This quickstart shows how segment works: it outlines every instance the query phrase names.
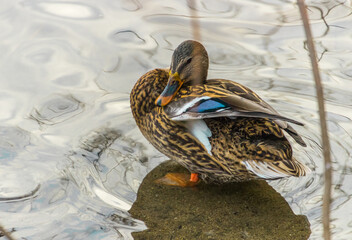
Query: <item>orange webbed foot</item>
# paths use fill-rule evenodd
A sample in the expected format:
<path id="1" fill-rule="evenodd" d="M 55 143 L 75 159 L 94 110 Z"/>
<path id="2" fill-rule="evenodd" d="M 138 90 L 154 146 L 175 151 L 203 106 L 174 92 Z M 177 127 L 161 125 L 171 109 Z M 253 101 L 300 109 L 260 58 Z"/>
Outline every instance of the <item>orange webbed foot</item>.
<path id="1" fill-rule="evenodd" d="M 185 173 L 167 173 L 165 176 L 159 179 L 155 180 L 156 183 L 161 184 L 172 186 L 187 187 L 192 187 L 196 185 L 200 182 L 198 176 L 198 174 L 194 173 L 191 174 L 191 177 L 189 174 Z"/>
<path id="2" fill-rule="evenodd" d="M 197 183 L 199 181 L 199 177 L 197 173 L 191 173 L 190 179 L 190 183 L 191 182 Z"/>

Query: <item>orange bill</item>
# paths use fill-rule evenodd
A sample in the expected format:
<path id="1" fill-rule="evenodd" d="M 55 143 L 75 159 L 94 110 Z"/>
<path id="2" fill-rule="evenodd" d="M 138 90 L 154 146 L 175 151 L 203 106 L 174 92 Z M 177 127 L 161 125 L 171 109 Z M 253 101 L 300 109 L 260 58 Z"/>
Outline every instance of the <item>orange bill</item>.
<path id="1" fill-rule="evenodd" d="M 177 72 L 173 74 L 170 74 L 167 85 L 159 97 L 156 99 L 155 104 L 159 106 L 164 106 L 168 104 L 175 96 L 181 87 L 183 83 L 183 82 L 180 78 Z"/>

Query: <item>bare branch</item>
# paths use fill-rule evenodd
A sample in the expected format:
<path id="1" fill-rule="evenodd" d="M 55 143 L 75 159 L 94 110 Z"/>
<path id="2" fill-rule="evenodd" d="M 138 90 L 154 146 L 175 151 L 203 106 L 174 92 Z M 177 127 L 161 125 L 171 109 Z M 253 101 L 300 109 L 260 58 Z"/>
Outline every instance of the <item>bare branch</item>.
<path id="1" fill-rule="evenodd" d="M 326 240 L 331 240 L 330 223 L 330 213 L 331 195 L 332 173 L 332 167 L 330 155 L 330 146 L 327 128 L 326 117 L 324 102 L 323 88 L 321 82 L 317 58 L 313 41 L 308 17 L 304 0 L 297 0 L 297 1 L 302 18 L 305 31 L 307 39 L 307 44 L 311 61 L 314 78 L 316 86 L 316 91 L 318 103 L 320 120 L 322 138 L 323 148 L 324 161 L 325 165 L 325 179 L 323 202 L 323 216 L 324 238 Z"/>
<path id="2" fill-rule="evenodd" d="M 1 233 L 9 240 L 15 240 L 8 231 L 6 231 L 4 227 L 0 224 L 0 233 Z"/>
<path id="3" fill-rule="evenodd" d="M 194 40 L 196 40 L 200 42 L 201 40 L 200 30 L 200 26 L 197 14 L 196 8 L 196 4 L 195 0 L 189 0 L 188 5 L 190 9 L 191 23 L 192 32 Z"/>

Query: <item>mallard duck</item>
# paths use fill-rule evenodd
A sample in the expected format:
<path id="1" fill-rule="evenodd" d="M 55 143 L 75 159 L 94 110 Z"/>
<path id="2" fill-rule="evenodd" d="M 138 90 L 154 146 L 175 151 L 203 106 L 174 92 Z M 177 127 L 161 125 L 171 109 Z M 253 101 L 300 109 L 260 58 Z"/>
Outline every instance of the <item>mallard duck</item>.
<path id="1" fill-rule="evenodd" d="M 141 77 L 134 86 L 130 95 L 130 102 L 133 116 L 140 130 L 147 140 L 159 151 L 182 165 L 191 172 L 190 182 L 197 182 L 199 177 L 206 182 L 214 182 L 219 183 L 245 181 L 255 179 L 276 179 L 291 176 L 304 176 L 310 171 L 308 167 L 296 160 L 292 155 L 292 147 L 282 131 L 288 133 L 299 145 L 306 146 L 302 138 L 287 122 L 303 125 L 299 122 L 282 116 L 250 89 L 233 81 L 222 79 L 207 79 L 209 61 L 207 51 L 201 43 L 192 40 L 188 40 L 181 43 L 174 51 L 169 69 L 155 69 L 148 72 Z"/>

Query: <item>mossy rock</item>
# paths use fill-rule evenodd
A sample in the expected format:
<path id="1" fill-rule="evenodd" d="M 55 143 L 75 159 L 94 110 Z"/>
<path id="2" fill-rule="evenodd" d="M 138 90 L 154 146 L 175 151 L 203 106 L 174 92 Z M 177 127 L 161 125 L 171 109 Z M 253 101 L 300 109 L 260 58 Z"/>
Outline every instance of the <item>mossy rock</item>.
<path id="1" fill-rule="evenodd" d="M 254 181 L 221 185 L 214 185 L 201 183 L 192 188 L 186 188 L 167 186 L 154 183 L 154 181 L 169 172 L 188 172 L 183 167 L 171 161 L 167 161 L 160 165 L 147 175 L 139 189 L 136 202 L 132 206 L 130 212 L 133 217 L 144 221 L 149 229 L 132 234 L 135 239 L 249 239 L 271 240 L 278 239 L 293 240 L 308 239 L 310 232 L 309 222 L 305 216 L 294 214 L 283 197 L 264 181 Z"/>

